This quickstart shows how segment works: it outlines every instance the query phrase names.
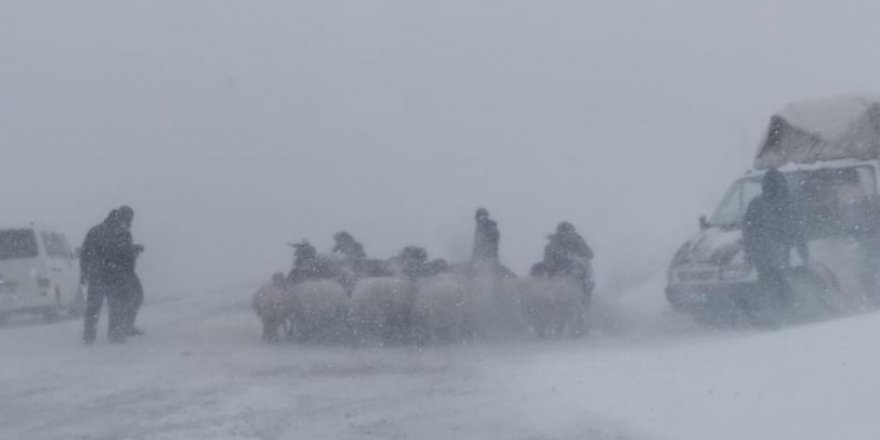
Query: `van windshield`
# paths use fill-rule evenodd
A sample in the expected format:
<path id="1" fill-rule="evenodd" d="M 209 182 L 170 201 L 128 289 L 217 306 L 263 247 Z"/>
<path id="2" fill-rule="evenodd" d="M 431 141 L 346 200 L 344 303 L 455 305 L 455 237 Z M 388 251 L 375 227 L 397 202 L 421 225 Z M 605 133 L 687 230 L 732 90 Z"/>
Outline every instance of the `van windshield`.
<path id="1" fill-rule="evenodd" d="M 875 194 L 876 183 L 873 169 L 866 166 L 833 168 L 785 173 L 794 206 L 799 211 L 809 235 L 813 237 L 820 237 L 838 234 L 854 228 L 860 219 L 858 209 L 865 196 Z M 761 194 L 761 176 L 755 176 L 737 180 L 728 191 L 709 221 L 712 226 L 730 229 L 739 228 L 749 203 L 757 196 Z"/>
<path id="2" fill-rule="evenodd" d="M 759 177 L 741 179 L 735 182 L 727 192 L 725 196 L 709 220 L 710 224 L 719 228 L 732 229 L 740 227 L 740 224 L 750 201 L 755 197 L 761 193 L 761 182 Z"/>
<path id="3" fill-rule="evenodd" d="M 8 230 L 0 230 L 0 260 L 15 259 L 32 258 L 38 256 L 38 250 L 36 238 L 34 231 L 30 229 L 12 229 Z"/>

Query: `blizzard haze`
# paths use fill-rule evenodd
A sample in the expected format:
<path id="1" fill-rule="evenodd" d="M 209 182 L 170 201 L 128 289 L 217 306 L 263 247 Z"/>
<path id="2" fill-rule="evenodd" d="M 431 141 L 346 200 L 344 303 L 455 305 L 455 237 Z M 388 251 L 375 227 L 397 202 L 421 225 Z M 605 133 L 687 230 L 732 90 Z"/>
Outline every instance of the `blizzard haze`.
<path id="1" fill-rule="evenodd" d="M 790 100 L 876 88 L 880 65 L 872 56 L 880 34 L 876 2 L 745 1 L 736 3 L 604 1 L 264 1 L 40 2 L 9 0 L 0 3 L 0 147 L 6 160 L 0 180 L 4 224 L 34 221 L 56 225 L 77 241 L 113 207 L 126 203 L 136 208 L 135 238 L 146 245 L 141 271 L 151 293 L 265 279 L 274 269 L 288 269 L 291 253 L 284 243 L 307 238 L 328 251 L 331 233 L 346 228 L 365 244 L 370 255 L 386 257 L 408 244 L 424 244 L 433 255 L 461 261 L 469 254 L 473 209 L 486 205 L 502 227 L 502 258 L 520 274 L 539 258 L 545 235 L 563 218 L 576 224 L 596 250 L 599 278 L 606 285 L 639 281 L 662 267 L 675 247 L 696 228 L 697 215 L 710 211 L 730 181 L 746 169 L 769 115 Z"/>
<path id="2" fill-rule="evenodd" d="M 739 298 L 706 296 L 706 278 L 751 284 L 737 255 L 737 231 L 706 230 L 699 242 L 714 246 L 713 268 L 697 260 L 675 268 L 682 287 L 676 313 L 664 294 L 670 257 L 698 228 L 698 215 L 711 213 L 731 182 L 746 171 L 771 115 L 791 101 L 877 90 L 880 3 L 807 1 L 457 0 L 283 1 L 173 0 L 1 0 L 0 10 L 0 227 L 35 222 L 57 226 L 76 244 L 112 209 L 126 203 L 135 209 L 134 238 L 147 247 L 138 266 L 147 301 L 130 328 L 137 290 L 120 284 L 108 291 L 128 338 L 109 332 L 106 311 L 93 342 L 75 308 L 59 315 L 40 271 L 22 265 L 0 288 L 0 439 L 276 440 L 283 439 L 576 439 L 607 440 L 878 439 L 880 419 L 876 418 L 880 287 L 866 276 L 878 267 L 868 240 L 852 241 L 865 218 L 842 218 L 861 189 L 842 177 L 818 189 L 837 191 L 829 233 L 853 226 L 842 240 L 812 240 L 813 261 L 785 273 L 789 288 Z M 330 251 L 332 233 L 348 229 L 374 257 L 387 258 L 409 244 L 423 245 L 433 256 L 459 262 L 470 257 L 476 207 L 487 207 L 501 228 L 501 260 L 521 275 L 541 257 L 546 235 L 563 219 L 574 223 L 595 251 L 596 299 L 591 302 L 583 279 L 510 278 L 454 271 L 409 282 L 388 276 L 346 277 L 304 281 L 289 288 L 266 284 L 272 272 L 292 266 L 290 243 L 309 238 L 322 252 Z M 13 316 L 8 311 L 21 298 L 49 307 Z M 18 279 L 35 278 L 29 299 Z M 291 332 L 273 335 L 274 324 L 290 324 Z M 322 263 L 301 270 L 315 276 Z"/>

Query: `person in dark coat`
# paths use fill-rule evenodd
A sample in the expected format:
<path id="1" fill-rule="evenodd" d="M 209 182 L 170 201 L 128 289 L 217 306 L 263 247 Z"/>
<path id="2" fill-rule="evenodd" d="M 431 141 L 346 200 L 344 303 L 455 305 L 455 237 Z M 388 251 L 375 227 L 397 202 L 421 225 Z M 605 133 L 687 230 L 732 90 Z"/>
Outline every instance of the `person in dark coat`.
<path id="1" fill-rule="evenodd" d="M 108 301 L 108 339 L 112 342 L 123 342 L 125 338 L 125 316 L 127 305 L 130 274 L 133 270 L 136 256 L 139 251 L 137 246 L 133 243 L 129 228 L 133 219 L 132 213 L 126 210 L 117 209 L 112 211 L 102 223 L 92 228 L 87 234 L 82 247 L 80 264 L 81 274 L 81 282 L 87 286 L 86 308 L 84 322 L 84 343 L 91 343 L 95 340 L 97 323 L 104 299 Z"/>
<path id="2" fill-rule="evenodd" d="M 418 278 L 427 276 L 429 273 L 429 265 L 428 254 L 425 248 L 417 246 L 406 246 L 400 253 L 398 257 L 402 274 L 412 280 Z"/>
<path id="3" fill-rule="evenodd" d="M 556 228 L 556 232 L 548 237 L 549 242 L 545 247 L 543 261 L 532 268 L 531 272 L 533 276 L 571 276 L 578 280 L 585 294 L 589 299 L 592 289 L 591 262 L 595 254 L 572 224 L 568 222 L 560 222 Z"/>
<path id="4" fill-rule="evenodd" d="M 762 183 L 762 194 L 756 197 L 749 203 L 743 222 L 743 244 L 746 256 L 757 272 L 759 280 L 768 293 L 775 295 L 780 305 L 786 307 L 791 300 L 785 280 L 786 273 L 790 267 L 790 252 L 793 247 L 797 248 L 801 260 L 806 264 L 809 259 L 809 252 L 801 220 L 796 217 L 785 177 L 779 170 L 771 169 L 764 175 Z"/>
<path id="5" fill-rule="evenodd" d="M 305 281 L 320 279 L 332 279 L 337 278 L 340 274 L 338 266 L 328 259 L 318 255 L 315 247 L 306 241 L 290 245 L 295 248 L 294 257 L 294 265 L 288 276 L 287 281 L 289 286 L 294 286 Z"/>
<path id="6" fill-rule="evenodd" d="M 134 257 L 126 267 L 128 271 L 127 282 L 127 307 L 125 308 L 124 329 L 126 336 L 136 336 L 143 335 L 143 331 L 138 328 L 134 325 L 138 314 L 144 300 L 144 292 L 142 284 L 136 270 L 136 259 L 144 250 L 143 245 L 135 244 L 134 249 L 135 252 Z M 134 213 L 133 209 L 128 206 L 122 206 L 119 210 L 121 216 L 128 221 L 126 227 L 130 232 L 131 222 L 133 221 Z"/>
<path id="7" fill-rule="evenodd" d="M 346 231 L 336 233 L 333 237 L 335 243 L 332 252 L 341 254 L 346 260 L 353 261 L 365 260 L 366 256 L 363 245 L 354 238 L 351 234 Z"/>
<path id="8" fill-rule="evenodd" d="M 496 222 L 489 218 L 489 214 L 487 210 L 483 208 L 479 208 L 476 212 L 475 217 L 476 225 L 473 248 L 472 260 L 472 264 L 485 263 L 499 264 L 499 253 L 500 233 Z"/>
<path id="9" fill-rule="evenodd" d="M 587 263 L 592 260 L 594 255 L 592 250 L 586 243 L 582 236 L 576 231 L 574 226 L 568 222 L 561 222 L 557 227 L 556 232 L 548 237 L 549 243 L 545 246 L 544 255 L 544 268 L 551 276 L 562 274 L 570 275 L 576 272 L 579 264 Z"/>

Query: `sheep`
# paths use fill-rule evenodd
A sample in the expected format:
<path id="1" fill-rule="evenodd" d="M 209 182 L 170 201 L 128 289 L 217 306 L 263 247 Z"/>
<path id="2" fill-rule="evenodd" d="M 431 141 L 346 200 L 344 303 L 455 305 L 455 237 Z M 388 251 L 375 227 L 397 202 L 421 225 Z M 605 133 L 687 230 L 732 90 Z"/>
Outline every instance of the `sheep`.
<path id="1" fill-rule="evenodd" d="M 520 297 L 520 306 L 523 317 L 539 338 L 571 336 L 579 336 L 586 332 L 586 316 L 588 305 L 587 297 L 576 279 L 565 277 L 548 278 L 544 277 L 529 277 L 523 280 Z"/>
<path id="2" fill-rule="evenodd" d="M 348 297 L 345 289 L 337 281 L 329 279 L 304 281 L 291 288 L 291 320 L 290 335 L 295 337 L 302 341 L 337 341 L 343 339 L 346 331 L 348 304 Z"/>
<path id="3" fill-rule="evenodd" d="M 411 329 L 411 317 L 414 298 L 414 290 L 412 284 L 404 279 L 395 277 L 364 278 L 358 282 L 351 295 L 349 320 L 356 338 L 363 342 L 378 337 L 382 342 L 399 341 L 408 337 Z"/>
<path id="4" fill-rule="evenodd" d="M 419 340 L 423 342 L 450 342 L 464 340 L 472 335 L 472 320 L 473 302 L 471 292 L 458 276 L 452 274 L 440 274 L 421 279 L 417 283 L 416 295 L 413 308 L 414 322 L 414 330 Z"/>
<path id="5" fill-rule="evenodd" d="M 291 312 L 289 297 L 286 287 L 285 279 L 283 274 L 278 273 L 273 276 L 272 282 L 259 289 L 254 296 L 252 302 L 252 307 L 260 318 L 263 324 L 262 339 L 267 342 L 277 342 L 278 338 L 278 327 L 286 326 Z"/>
<path id="6" fill-rule="evenodd" d="M 519 303 L 520 297 L 520 285 L 515 278 L 496 274 L 478 274 L 469 277 L 467 287 L 471 291 L 472 311 L 472 322 L 474 333 L 480 337 L 492 339 L 506 339 L 525 333 L 526 327 L 522 320 Z"/>

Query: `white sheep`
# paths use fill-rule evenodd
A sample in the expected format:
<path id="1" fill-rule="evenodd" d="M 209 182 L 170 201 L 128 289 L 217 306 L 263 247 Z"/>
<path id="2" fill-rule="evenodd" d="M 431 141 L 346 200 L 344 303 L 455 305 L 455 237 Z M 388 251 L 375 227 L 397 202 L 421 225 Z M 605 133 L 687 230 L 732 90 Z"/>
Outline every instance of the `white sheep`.
<path id="1" fill-rule="evenodd" d="M 410 335 L 412 322 L 412 310 L 414 299 L 414 290 L 412 284 L 402 278 L 392 277 L 362 278 L 353 290 L 350 302 L 350 311 L 349 316 L 351 327 L 359 341 L 364 342 L 378 338 L 383 342 L 398 341 L 404 339 Z"/>
<path id="2" fill-rule="evenodd" d="M 523 317 L 539 338 L 551 337 L 578 336 L 586 332 L 586 317 L 588 306 L 588 299 L 583 290 L 576 279 L 565 277 L 555 278 L 529 277 L 522 281 L 520 300 L 520 306 Z"/>
<path id="3" fill-rule="evenodd" d="M 291 324 L 291 333 L 302 341 L 337 341 L 343 338 L 347 331 L 348 296 L 344 288 L 333 279 L 305 281 L 292 287 L 291 292 L 291 307 L 292 311 Z"/>
<path id="4" fill-rule="evenodd" d="M 447 342 L 458 341 L 471 337 L 473 330 L 472 326 L 473 300 L 471 291 L 461 278 L 450 273 L 433 276 L 419 280 L 417 284 L 416 296 L 413 308 L 414 326 L 414 333 L 421 342 Z"/>
<path id="5" fill-rule="evenodd" d="M 506 339 L 520 335 L 526 332 L 526 326 L 522 320 L 519 304 L 520 296 L 520 284 L 516 279 L 507 276 L 492 274 L 479 274 L 469 278 L 467 286 L 471 293 L 473 303 L 471 316 L 472 316 L 474 332 L 478 336 L 491 339 Z"/>
<path id="6" fill-rule="evenodd" d="M 261 287 L 255 294 L 252 301 L 252 307 L 262 321 L 263 326 L 262 337 L 265 342 L 276 342 L 278 339 L 278 331 L 279 327 L 286 327 L 291 312 L 289 297 L 284 285 L 283 274 L 281 277 L 273 280 L 273 282 Z"/>

